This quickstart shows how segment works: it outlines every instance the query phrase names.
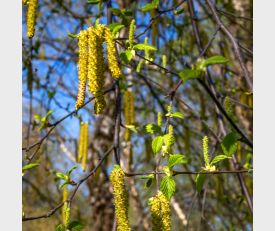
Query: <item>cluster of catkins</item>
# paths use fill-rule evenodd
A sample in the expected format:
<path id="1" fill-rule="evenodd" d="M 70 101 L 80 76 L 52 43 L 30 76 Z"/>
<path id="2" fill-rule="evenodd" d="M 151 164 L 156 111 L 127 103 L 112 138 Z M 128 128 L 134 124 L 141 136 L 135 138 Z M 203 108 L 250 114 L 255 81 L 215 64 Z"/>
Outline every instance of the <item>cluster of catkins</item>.
<path id="1" fill-rule="evenodd" d="M 27 35 L 30 39 L 31 38 L 34 36 L 35 30 L 36 13 L 38 2 L 38 0 L 23 0 L 23 4 L 26 5 L 28 5 L 27 20 Z"/>
<path id="2" fill-rule="evenodd" d="M 88 80 L 88 87 L 89 91 L 93 94 L 95 98 L 95 102 L 94 107 L 95 114 L 101 114 L 106 105 L 104 98 L 103 90 L 104 82 L 104 77 L 105 65 L 103 51 L 103 43 L 106 42 L 107 46 L 109 68 L 114 79 L 118 79 L 121 75 L 121 71 L 119 67 L 116 55 L 115 41 L 113 39 L 112 34 L 110 30 L 106 25 L 98 24 L 94 26 L 80 32 L 78 37 L 79 39 L 78 43 L 79 47 L 79 60 L 78 73 L 79 83 L 78 94 L 76 102 L 76 110 L 83 106 L 85 97 L 85 91 L 87 82 Z"/>
<path id="3" fill-rule="evenodd" d="M 114 198 L 115 212 L 117 224 L 117 231 L 130 231 L 131 229 L 129 224 L 128 215 L 128 194 L 126 190 L 125 185 L 124 179 L 125 175 L 123 171 L 119 165 L 115 165 L 110 175 L 110 180 L 112 184 L 114 192 Z M 162 192 L 158 192 L 156 196 L 150 198 L 148 203 L 150 207 L 150 209 L 152 220 L 152 231 L 171 231 L 171 216 L 170 205 L 169 201 Z"/>

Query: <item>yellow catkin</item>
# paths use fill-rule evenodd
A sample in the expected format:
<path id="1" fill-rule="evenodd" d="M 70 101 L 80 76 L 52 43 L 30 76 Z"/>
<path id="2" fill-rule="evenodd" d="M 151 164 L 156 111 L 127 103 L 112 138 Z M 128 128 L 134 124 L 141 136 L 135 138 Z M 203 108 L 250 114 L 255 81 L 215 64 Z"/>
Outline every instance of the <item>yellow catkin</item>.
<path id="1" fill-rule="evenodd" d="M 135 23 L 135 19 L 133 19 L 130 24 L 129 33 L 129 46 L 131 50 L 133 47 L 134 42 L 134 38 L 135 26 L 136 28 Z"/>
<path id="2" fill-rule="evenodd" d="M 128 219 L 128 195 L 125 187 L 124 178 L 124 173 L 120 166 L 116 165 L 115 165 L 110 175 L 110 180 L 112 184 L 114 192 L 114 198 L 115 212 L 117 224 L 117 231 L 129 231 L 131 230 Z"/>
<path id="3" fill-rule="evenodd" d="M 84 125 L 83 127 L 84 123 L 82 121 L 80 125 L 79 138 L 78 153 L 78 160 L 76 161 L 80 162 L 82 160 L 83 154 L 83 146 L 84 148 L 83 143 L 83 139 L 84 135 L 83 137 L 84 133 L 83 134 L 84 130 Z"/>
<path id="4" fill-rule="evenodd" d="M 149 199 L 149 203 L 152 220 L 152 230 L 155 231 L 171 231 L 171 214 L 169 200 L 161 193 L 163 192 L 157 192 L 159 193 L 155 196 Z"/>
<path id="5" fill-rule="evenodd" d="M 206 167 L 210 166 L 209 159 L 208 143 L 208 137 L 206 136 L 204 136 L 203 141 L 203 152 L 205 164 Z"/>
<path id="6" fill-rule="evenodd" d="M 87 80 L 88 68 L 88 37 L 87 32 L 86 30 L 82 30 L 79 34 L 78 47 L 79 45 L 79 56 L 78 73 L 79 85 L 78 89 L 78 93 L 75 107 L 77 109 L 83 106 L 85 98 L 85 93 Z"/>
<path id="7" fill-rule="evenodd" d="M 68 192 L 66 184 L 63 188 L 63 196 L 62 200 L 64 203 L 63 207 L 62 208 L 62 219 L 64 226 L 66 222 L 66 214 L 67 204 L 66 200 L 68 199 Z"/>
<path id="8" fill-rule="evenodd" d="M 35 30 L 36 13 L 37 6 L 38 2 L 38 0 L 29 0 L 28 3 L 27 21 L 27 35 L 30 39 L 31 38 L 34 36 Z"/>
<path id="9" fill-rule="evenodd" d="M 95 100 L 95 104 L 94 108 L 95 114 L 101 114 L 104 109 L 106 105 L 103 94 L 104 78 L 103 73 L 104 75 L 105 66 L 103 54 L 103 47 L 102 45 L 104 37 L 103 38 L 105 28 L 103 25 L 99 24 L 94 27 L 90 27 L 88 30 L 88 87 L 90 92 L 94 94 Z"/>
<path id="10" fill-rule="evenodd" d="M 135 121 L 134 108 L 134 96 L 132 92 L 130 91 L 125 91 L 124 96 L 124 108 L 125 124 L 128 125 L 133 125 Z M 127 130 L 126 128 L 124 137 L 126 141 L 129 141 L 131 137 L 131 132 L 128 128 Z"/>
<path id="11" fill-rule="evenodd" d="M 25 5 L 27 5 L 28 1 L 29 0 L 22 0 L 22 4 Z"/>
<path id="12" fill-rule="evenodd" d="M 83 125 L 82 142 L 83 147 L 82 150 L 83 154 L 82 155 L 82 170 L 85 171 L 86 169 L 87 162 L 88 146 L 88 123 L 86 123 L 84 124 Z"/>
<path id="13" fill-rule="evenodd" d="M 121 68 L 120 70 L 119 65 L 116 57 L 116 53 L 115 42 L 112 36 L 112 34 L 109 28 L 107 27 L 105 27 L 105 38 L 107 45 L 108 58 L 109 68 L 111 72 L 113 78 L 118 79 L 119 79 L 122 73 L 121 72 Z"/>

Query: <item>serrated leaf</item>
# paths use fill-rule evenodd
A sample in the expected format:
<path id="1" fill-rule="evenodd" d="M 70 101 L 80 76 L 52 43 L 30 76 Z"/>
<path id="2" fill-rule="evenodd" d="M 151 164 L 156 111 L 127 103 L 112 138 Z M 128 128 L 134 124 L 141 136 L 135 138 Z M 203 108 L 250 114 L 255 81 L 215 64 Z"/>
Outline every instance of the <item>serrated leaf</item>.
<path id="1" fill-rule="evenodd" d="M 120 53 L 120 58 L 124 63 L 128 64 L 131 60 L 133 56 L 130 50 L 126 50 L 126 51 Z"/>
<path id="2" fill-rule="evenodd" d="M 229 156 L 225 155 L 217 155 L 219 156 L 215 156 L 211 162 L 210 165 L 212 165 L 221 161 L 222 160 L 230 158 Z"/>
<path id="3" fill-rule="evenodd" d="M 147 44 L 137 44 L 133 46 L 134 49 L 141 50 L 151 50 L 156 51 L 157 49 L 157 48 L 151 45 Z"/>
<path id="4" fill-rule="evenodd" d="M 230 132 L 232 133 L 227 134 L 224 138 L 221 144 L 222 149 L 225 155 L 230 156 L 231 156 L 236 152 L 237 148 L 237 140 L 238 138 L 236 133 L 234 132 Z"/>
<path id="5" fill-rule="evenodd" d="M 178 112 L 174 112 L 173 114 L 172 112 L 170 116 L 172 117 L 181 118 L 179 119 L 184 119 L 185 117 L 182 113 Z"/>
<path id="6" fill-rule="evenodd" d="M 190 79 L 194 79 L 200 77 L 201 73 L 201 71 L 199 70 L 186 69 L 182 71 L 179 74 L 180 77 L 184 82 Z"/>
<path id="7" fill-rule="evenodd" d="M 170 156 L 169 154 L 168 162 L 168 166 L 170 169 L 176 165 L 182 163 L 187 163 L 187 160 L 184 155 L 178 154 L 171 154 Z"/>
<path id="8" fill-rule="evenodd" d="M 206 175 L 204 174 L 198 174 L 195 181 L 196 181 L 196 188 L 199 193 L 200 193 L 203 187 L 206 177 Z"/>
<path id="9" fill-rule="evenodd" d="M 159 152 L 161 150 L 163 142 L 163 138 L 162 136 L 158 136 L 154 138 L 152 142 L 152 149 L 154 153 L 155 154 Z"/>
<path id="10" fill-rule="evenodd" d="M 170 200 L 170 199 L 173 195 L 175 192 L 176 188 L 176 184 L 173 178 L 169 176 L 163 177 L 160 185 L 160 189 L 163 194 Z"/>
<path id="11" fill-rule="evenodd" d="M 148 124 L 145 126 L 145 132 L 152 134 L 154 134 L 160 132 L 161 132 L 161 128 L 157 125 L 152 123 Z"/>
<path id="12" fill-rule="evenodd" d="M 74 231 L 79 231 L 83 229 L 84 227 L 84 225 L 78 221 L 74 221 L 70 222 L 70 224 L 68 225 L 68 229 Z"/>
<path id="13" fill-rule="evenodd" d="M 135 125 L 125 125 L 125 127 L 135 133 L 139 133 L 138 132 L 136 128 Z"/>
<path id="14" fill-rule="evenodd" d="M 41 164 L 37 163 L 30 163 L 32 164 L 28 164 L 22 167 L 22 171 L 23 171 L 27 170 L 32 169 L 39 166 Z"/>
<path id="15" fill-rule="evenodd" d="M 65 227 L 61 224 L 60 224 L 56 226 L 55 231 L 65 231 Z"/>
<path id="16" fill-rule="evenodd" d="M 219 64 L 226 64 L 229 60 L 226 58 L 222 56 L 213 56 L 207 59 L 203 62 L 203 65 L 206 67 L 210 65 Z"/>
<path id="17" fill-rule="evenodd" d="M 57 177 L 66 181 L 68 180 L 68 176 L 60 172 L 57 172 L 56 175 Z"/>

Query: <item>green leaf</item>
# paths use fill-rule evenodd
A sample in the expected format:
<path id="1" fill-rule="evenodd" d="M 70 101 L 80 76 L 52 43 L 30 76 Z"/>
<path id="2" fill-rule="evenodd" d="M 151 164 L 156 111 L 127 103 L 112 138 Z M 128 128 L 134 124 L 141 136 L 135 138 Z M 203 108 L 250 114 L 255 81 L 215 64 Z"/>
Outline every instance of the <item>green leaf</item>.
<path id="1" fill-rule="evenodd" d="M 200 77 L 201 73 L 201 71 L 199 70 L 186 69 L 182 71 L 179 74 L 180 77 L 184 82 L 190 79 L 194 79 Z"/>
<path id="2" fill-rule="evenodd" d="M 170 156 L 169 154 L 168 162 L 168 166 L 170 169 L 174 166 L 181 163 L 187 163 L 187 160 L 184 155 L 178 154 L 171 154 Z"/>
<path id="3" fill-rule="evenodd" d="M 158 133 L 161 132 L 161 128 L 157 125 L 152 123 L 148 124 L 145 126 L 145 132 L 152 134 Z"/>
<path id="4" fill-rule="evenodd" d="M 57 172 L 56 175 L 57 177 L 66 181 L 68 180 L 68 176 L 60 172 Z"/>
<path id="5" fill-rule="evenodd" d="M 196 188 L 199 193 L 200 193 L 203 187 L 206 177 L 206 175 L 204 174 L 198 174 L 195 181 L 196 181 Z"/>
<path id="6" fill-rule="evenodd" d="M 122 14 L 121 10 L 118 8 L 110 8 L 111 11 L 114 15 L 119 16 Z"/>
<path id="7" fill-rule="evenodd" d="M 135 125 L 125 125 L 125 127 L 135 133 L 139 133 L 138 132 L 136 128 Z"/>
<path id="8" fill-rule="evenodd" d="M 236 133 L 234 132 L 230 132 L 232 133 L 227 134 L 224 138 L 221 144 L 222 149 L 225 155 L 230 156 L 231 156 L 236 152 L 237 148 L 237 143 L 238 137 Z"/>
<path id="9" fill-rule="evenodd" d="M 87 3 L 92 4 L 97 4 L 101 1 L 99 0 L 87 0 Z"/>
<path id="10" fill-rule="evenodd" d="M 22 167 L 23 172 L 24 171 L 27 170 L 32 169 L 39 166 L 41 164 L 37 163 L 30 163 L 32 164 L 28 164 Z"/>
<path id="11" fill-rule="evenodd" d="M 55 227 L 55 231 L 65 231 L 65 227 L 61 224 L 60 224 Z"/>
<path id="12" fill-rule="evenodd" d="M 76 165 L 72 167 L 67 173 L 67 174 L 69 177 L 73 170 L 75 170 L 78 166 Z"/>
<path id="13" fill-rule="evenodd" d="M 150 175 L 142 176 L 141 175 L 140 179 L 153 179 L 154 178 L 154 174 L 148 174 Z"/>
<path id="14" fill-rule="evenodd" d="M 143 13 L 144 12 L 150 11 L 155 9 L 155 6 L 151 3 L 149 3 L 147 4 L 140 9 Z"/>
<path id="15" fill-rule="evenodd" d="M 84 227 L 85 226 L 78 221 L 74 221 L 70 222 L 70 224 L 68 225 L 68 229 L 74 231 L 79 231 L 83 229 Z"/>
<path id="16" fill-rule="evenodd" d="M 175 10 L 174 13 L 176 15 L 178 15 L 184 12 L 184 9 L 179 9 L 181 10 Z"/>
<path id="17" fill-rule="evenodd" d="M 156 51 L 157 49 L 157 48 L 151 45 L 145 44 L 137 44 L 133 46 L 134 49 L 141 50 L 151 50 Z"/>
<path id="18" fill-rule="evenodd" d="M 127 64 L 128 63 L 130 62 L 133 56 L 130 50 L 127 50 L 121 53 L 120 54 L 120 58 L 123 62 Z"/>
<path id="19" fill-rule="evenodd" d="M 230 158 L 229 156 L 225 155 L 217 155 L 219 156 L 215 156 L 211 162 L 210 165 L 212 165 L 221 161 L 222 160 Z"/>
<path id="20" fill-rule="evenodd" d="M 210 65 L 219 64 L 224 64 L 228 63 L 229 60 L 226 58 L 222 56 L 213 56 L 207 59 L 203 62 L 203 65 L 206 67 Z"/>
<path id="21" fill-rule="evenodd" d="M 179 119 L 184 119 L 185 117 L 182 113 L 178 112 L 174 112 L 173 114 L 172 112 L 170 116 L 172 117 L 181 118 Z"/>
<path id="22" fill-rule="evenodd" d="M 69 184 L 69 182 L 65 181 L 65 182 L 59 185 L 59 189 L 62 189 L 64 186 Z"/>
<path id="23" fill-rule="evenodd" d="M 160 189 L 163 194 L 170 200 L 170 199 L 173 195 L 175 192 L 176 188 L 176 184 L 173 178 L 169 176 L 167 176 L 163 178 L 160 185 Z"/>
<path id="24" fill-rule="evenodd" d="M 154 153 L 155 154 L 159 152 L 161 150 L 163 142 L 163 138 L 162 136 L 158 136 L 154 138 L 152 142 L 152 149 Z"/>
<path id="25" fill-rule="evenodd" d="M 136 68 L 136 72 L 139 73 L 140 73 L 141 68 L 143 61 L 144 60 L 140 60 L 138 63 L 138 64 Z"/>
<path id="26" fill-rule="evenodd" d="M 109 27 L 111 30 L 114 36 L 115 35 L 121 30 L 121 29 L 125 27 L 124 25 L 117 23 L 113 23 L 115 24 L 117 24 L 113 26 L 112 29 Z"/>
<path id="27" fill-rule="evenodd" d="M 72 38 L 78 38 L 80 36 L 77 34 L 73 34 L 68 32 L 67 35 Z"/>

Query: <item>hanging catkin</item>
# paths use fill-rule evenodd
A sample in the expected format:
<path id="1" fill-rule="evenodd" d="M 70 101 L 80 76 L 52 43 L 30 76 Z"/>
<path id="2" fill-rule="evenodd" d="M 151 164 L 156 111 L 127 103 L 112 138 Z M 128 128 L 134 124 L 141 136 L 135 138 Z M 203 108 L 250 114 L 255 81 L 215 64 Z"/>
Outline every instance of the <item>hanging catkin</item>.
<path id="1" fill-rule="evenodd" d="M 79 138 L 78 154 L 78 162 L 81 162 L 83 156 L 84 150 L 84 142 L 85 144 L 84 138 L 85 140 L 84 131 L 84 124 L 82 121 L 80 125 Z"/>
<path id="2" fill-rule="evenodd" d="M 64 203 L 62 207 L 62 219 L 64 226 L 66 222 L 66 214 L 67 204 L 68 194 L 67 185 L 63 186 L 63 196 L 62 200 Z"/>
<path id="3" fill-rule="evenodd" d="M 82 142 L 83 147 L 82 150 L 83 154 L 82 155 L 82 170 L 85 171 L 86 169 L 87 162 L 88 146 L 88 123 L 84 123 L 83 125 Z"/>
<path id="4" fill-rule="evenodd" d="M 88 30 L 88 83 L 89 91 L 94 95 L 95 99 L 95 103 L 94 108 L 95 114 L 101 114 L 106 104 L 103 94 L 104 78 L 103 74 L 105 69 L 105 66 L 103 54 L 103 49 L 102 45 L 103 41 L 104 26 L 100 24 L 99 24 L 95 26 L 97 27 L 90 27 Z"/>
<path id="5" fill-rule="evenodd" d="M 115 42 L 112 36 L 112 34 L 109 28 L 107 27 L 105 27 L 105 38 L 107 45 L 108 58 L 109 68 L 111 72 L 113 78 L 117 79 L 120 78 L 121 74 L 122 74 L 120 69 L 118 63 L 116 56 L 116 53 Z"/>
<path id="6" fill-rule="evenodd" d="M 170 231 L 171 229 L 171 213 L 170 209 L 169 200 L 161 193 L 163 192 L 157 192 L 159 193 L 155 196 L 149 199 L 149 202 L 148 202 L 150 209 L 152 220 L 152 230 L 155 231 Z"/>
<path id="7" fill-rule="evenodd" d="M 83 106 L 85 98 L 85 94 L 87 78 L 88 70 L 88 37 L 87 32 L 86 30 L 82 30 L 79 34 L 78 47 L 79 45 L 79 55 L 78 74 L 79 84 L 78 89 L 78 93 L 75 107 L 77 109 Z"/>
<path id="8" fill-rule="evenodd" d="M 129 33 L 129 48 L 132 49 L 134 44 L 134 35 L 136 26 L 135 25 L 135 19 L 133 19 L 130 24 Z"/>
<path id="9" fill-rule="evenodd" d="M 134 106 L 134 96 L 132 92 L 130 91 L 125 91 L 124 94 L 124 108 L 125 124 L 128 125 L 133 125 L 135 123 Z M 128 128 L 127 130 L 126 128 L 124 137 L 126 141 L 129 141 L 131 137 L 131 132 Z"/>
<path id="10" fill-rule="evenodd" d="M 38 0 L 29 0 L 28 3 L 27 21 L 27 35 L 30 39 L 31 38 L 34 36 L 35 30 L 36 13 L 37 8 Z"/>
<path id="11" fill-rule="evenodd" d="M 115 165 L 110 175 L 110 180 L 112 184 L 114 192 L 114 198 L 115 212 L 117 224 L 117 231 L 129 231 L 131 230 L 128 219 L 128 195 L 125 187 L 124 178 L 124 173 L 120 166 L 119 165 Z"/>

